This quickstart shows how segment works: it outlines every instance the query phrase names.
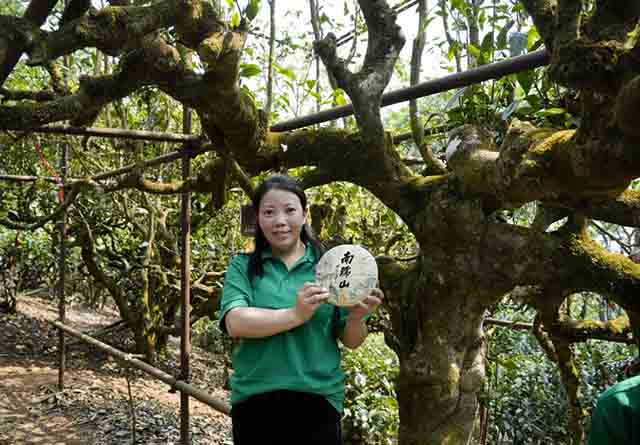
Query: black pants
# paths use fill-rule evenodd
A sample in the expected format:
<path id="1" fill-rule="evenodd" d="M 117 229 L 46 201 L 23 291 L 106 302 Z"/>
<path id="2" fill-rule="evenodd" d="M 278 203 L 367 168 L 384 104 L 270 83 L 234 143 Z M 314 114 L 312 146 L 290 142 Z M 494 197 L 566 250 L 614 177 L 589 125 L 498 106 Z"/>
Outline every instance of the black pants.
<path id="1" fill-rule="evenodd" d="M 334 407 L 322 396 L 300 392 L 280 390 L 253 396 L 245 401 L 234 405 L 232 409 L 233 435 L 234 445 L 342 445 L 342 437 L 340 422 L 340 415 Z"/>

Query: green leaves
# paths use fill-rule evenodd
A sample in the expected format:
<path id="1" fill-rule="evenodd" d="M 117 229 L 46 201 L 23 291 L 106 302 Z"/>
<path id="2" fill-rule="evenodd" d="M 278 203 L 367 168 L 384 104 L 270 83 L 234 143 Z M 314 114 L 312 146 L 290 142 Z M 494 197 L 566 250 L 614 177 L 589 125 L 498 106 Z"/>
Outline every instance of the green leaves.
<path id="1" fill-rule="evenodd" d="M 555 116 L 563 115 L 568 111 L 563 108 L 549 108 L 547 109 L 543 109 L 539 110 L 536 114 L 544 117 Z"/>
<path id="2" fill-rule="evenodd" d="M 241 21 L 241 19 L 240 15 L 238 11 L 234 11 L 234 12 L 231 19 L 231 24 L 232 28 L 236 28 L 240 25 Z"/>
<path id="3" fill-rule="evenodd" d="M 392 444 L 398 429 L 398 408 L 393 381 L 396 377 L 398 372 L 398 359 L 394 352 L 385 345 L 383 336 L 379 334 L 371 334 L 360 348 L 345 353 L 344 360 L 346 395 L 343 426 L 346 440 L 359 436 L 361 443 Z"/>
<path id="4" fill-rule="evenodd" d="M 536 49 L 542 44 L 542 40 L 540 35 L 535 27 L 533 27 L 528 31 L 527 36 L 527 47 L 529 51 L 532 51 Z"/>
<path id="5" fill-rule="evenodd" d="M 340 89 L 341 88 L 336 88 L 333 93 L 333 96 L 337 105 L 342 106 L 347 104 L 346 96 L 344 90 Z"/>
<path id="6" fill-rule="evenodd" d="M 498 49 L 503 49 L 507 47 L 508 41 L 508 34 L 510 29 L 511 29 L 515 22 L 511 19 L 499 32 L 497 38 L 496 45 Z"/>
<path id="7" fill-rule="evenodd" d="M 527 71 L 523 71 L 516 74 L 516 78 L 519 84 L 523 90 L 525 96 L 529 94 L 531 88 L 535 81 L 535 73 L 532 69 Z"/>
<path id="8" fill-rule="evenodd" d="M 262 68 L 259 66 L 255 64 L 242 64 L 240 67 L 240 71 L 239 75 L 242 77 L 252 77 L 258 75 L 262 72 Z"/>
<path id="9" fill-rule="evenodd" d="M 274 62 L 274 66 L 278 72 L 287 78 L 292 81 L 296 81 L 296 76 L 294 71 L 290 68 L 286 68 Z"/>
<path id="10" fill-rule="evenodd" d="M 250 0 L 250 1 L 245 10 L 245 14 L 244 14 L 246 18 L 249 22 L 253 20 L 257 15 L 259 11 L 260 7 L 260 0 Z"/>

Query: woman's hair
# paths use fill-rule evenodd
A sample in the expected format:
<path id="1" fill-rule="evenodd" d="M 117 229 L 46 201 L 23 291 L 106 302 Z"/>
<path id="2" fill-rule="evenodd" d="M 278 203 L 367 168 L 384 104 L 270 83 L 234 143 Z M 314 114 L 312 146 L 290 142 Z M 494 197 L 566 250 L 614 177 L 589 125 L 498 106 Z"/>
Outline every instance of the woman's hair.
<path id="1" fill-rule="evenodd" d="M 252 206 L 258 219 L 260 204 L 265 194 L 271 190 L 281 190 L 293 193 L 299 198 L 303 211 L 307 212 L 307 198 L 304 191 L 298 182 L 294 178 L 284 175 L 272 175 L 262 182 L 255 191 L 252 201 Z M 269 244 L 258 223 L 256 223 L 255 246 L 254 251 L 249 254 L 248 273 L 250 282 L 256 276 L 263 276 L 263 266 L 262 253 L 269 248 Z M 310 243 L 315 252 L 316 257 L 320 257 L 324 251 L 324 247 L 314 235 L 309 225 L 305 223 L 302 228 L 300 237 L 304 244 Z"/>

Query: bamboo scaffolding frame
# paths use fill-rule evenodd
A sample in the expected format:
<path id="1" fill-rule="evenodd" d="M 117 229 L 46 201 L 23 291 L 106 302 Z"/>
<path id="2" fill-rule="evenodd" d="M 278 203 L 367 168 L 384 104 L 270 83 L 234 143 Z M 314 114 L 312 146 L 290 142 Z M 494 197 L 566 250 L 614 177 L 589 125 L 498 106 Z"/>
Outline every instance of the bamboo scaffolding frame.
<path id="1" fill-rule="evenodd" d="M 194 157 L 207 152 L 215 151 L 215 147 L 209 144 L 197 148 L 180 150 L 168 153 L 137 164 L 131 164 L 118 169 L 102 173 L 86 178 L 77 178 L 69 177 L 66 186 L 72 185 L 74 181 L 89 179 L 96 181 L 102 180 L 128 173 L 137 168 L 143 168 L 150 167 L 172 162 L 184 158 L 185 156 Z M 0 175 L 0 181 L 25 182 L 29 182 L 44 181 L 54 183 L 58 182 L 58 178 L 47 176 L 6 175 Z"/>
<path id="2" fill-rule="evenodd" d="M 527 70 L 547 65 L 549 61 L 549 53 L 545 50 L 539 50 L 534 52 L 485 65 L 462 72 L 456 73 L 420 83 L 413 86 L 392 91 L 382 95 L 381 106 L 383 107 L 463 87 Z M 312 114 L 277 123 L 271 127 L 271 132 L 285 132 L 349 116 L 355 113 L 352 104 L 346 105 L 325 110 Z"/>
<path id="3" fill-rule="evenodd" d="M 86 127 L 76 127 L 68 125 L 49 125 L 47 126 L 37 127 L 23 131 L 38 133 L 60 134 L 114 138 L 121 138 L 126 139 L 181 143 L 192 142 L 197 142 L 202 140 L 202 136 L 167 132 L 159 132 L 139 130 L 126 130 L 118 128 Z"/>
<path id="4" fill-rule="evenodd" d="M 191 349 L 191 325 L 190 321 L 191 305 L 191 192 L 182 192 L 181 199 L 181 294 L 182 299 L 181 312 L 181 333 L 180 354 L 181 358 L 180 367 L 182 380 L 189 384 L 191 377 L 190 361 Z M 186 392 L 181 392 L 181 445 L 190 445 L 189 396 Z M 192 124 L 192 111 L 184 105 L 183 110 L 183 131 L 186 135 L 191 132 Z M 182 159 L 182 177 L 185 182 L 191 176 L 191 159 L 186 153 L 185 146 L 185 155 Z"/>
<path id="5" fill-rule="evenodd" d="M 184 392 L 220 412 L 225 414 L 230 415 L 230 406 L 226 403 L 210 395 L 204 391 L 176 378 L 153 366 L 132 356 L 95 339 L 57 321 L 51 321 L 48 322 L 57 328 L 78 339 L 95 347 L 119 360 L 127 366 L 130 366 L 145 372 L 179 391 Z"/>
<path id="6" fill-rule="evenodd" d="M 67 210 L 63 209 L 60 216 L 59 228 L 58 277 L 58 315 L 61 323 L 66 322 L 66 297 L 65 288 L 66 264 Z M 66 353 L 67 347 L 63 331 L 58 331 L 58 388 L 61 392 L 64 388 L 64 378 L 66 366 Z M 63 199 L 64 195 L 63 190 L 67 177 L 69 165 L 69 147 L 67 141 L 63 141 L 61 148 L 60 170 L 61 174 L 61 179 L 60 204 L 63 205 Z"/>
<path id="7" fill-rule="evenodd" d="M 381 101 L 383 107 L 444 92 L 449 90 L 463 87 L 527 70 L 547 65 L 549 61 L 549 53 L 545 50 L 539 50 L 534 52 L 485 65 L 462 72 L 456 73 L 420 83 L 413 86 L 396 90 L 383 94 Z M 82 135 L 175 142 L 201 141 L 201 137 L 183 134 L 103 128 L 80 128 L 63 125 L 32 128 L 28 131 L 35 132 Z M 353 106 L 349 104 L 274 124 L 270 129 L 273 132 L 280 132 L 289 131 L 349 116 L 354 114 Z"/>

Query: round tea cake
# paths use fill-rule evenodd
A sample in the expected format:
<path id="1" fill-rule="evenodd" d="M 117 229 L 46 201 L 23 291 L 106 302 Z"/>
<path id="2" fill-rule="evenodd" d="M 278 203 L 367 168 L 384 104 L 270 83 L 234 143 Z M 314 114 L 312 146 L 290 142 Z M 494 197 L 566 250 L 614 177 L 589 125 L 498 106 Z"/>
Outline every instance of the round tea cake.
<path id="1" fill-rule="evenodd" d="M 374 258 L 367 250 L 360 246 L 348 244 L 334 247 L 326 252 L 319 261 L 316 267 L 316 280 L 318 284 L 328 289 L 329 295 L 328 302 L 338 306 L 351 306 L 358 303 L 370 294 L 371 290 L 377 286 L 378 280 L 378 268 Z"/>

